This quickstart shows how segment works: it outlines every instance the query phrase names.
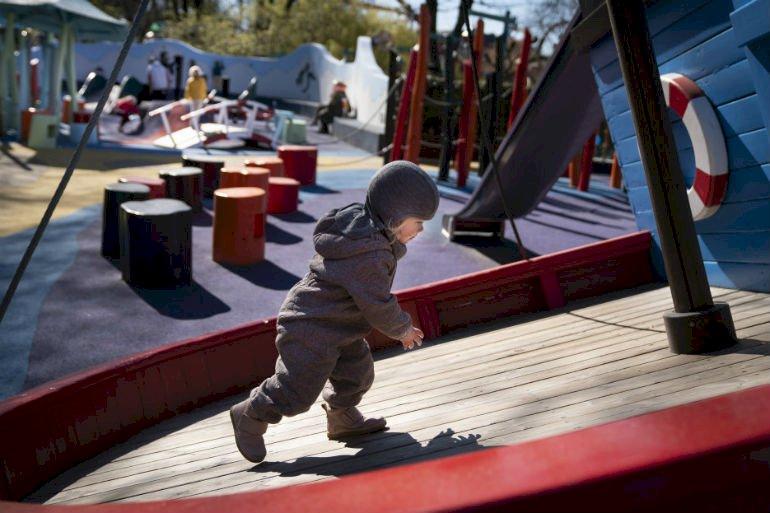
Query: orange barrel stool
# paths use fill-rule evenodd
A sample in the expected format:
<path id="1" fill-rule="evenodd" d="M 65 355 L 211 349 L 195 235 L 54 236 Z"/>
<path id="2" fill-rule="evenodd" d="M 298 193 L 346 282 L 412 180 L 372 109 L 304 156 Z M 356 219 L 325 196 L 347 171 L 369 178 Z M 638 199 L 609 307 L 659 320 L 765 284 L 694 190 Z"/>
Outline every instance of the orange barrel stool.
<path id="1" fill-rule="evenodd" d="M 260 157 L 252 159 L 249 159 L 244 162 L 244 166 L 249 167 L 259 167 L 269 169 L 271 177 L 284 176 L 284 165 L 282 159 L 274 156 L 269 156 L 265 157 Z"/>
<path id="2" fill-rule="evenodd" d="M 284 176 L 293 178 L 299 181 L 301 185 L 314 185 L 316 180 L 317 154 L 317 147 L 311 146 L 281 145 L 278 149 L 278 157 L 282 159 L 284 166 Z"/>
<path id="3" fill-rule="evenodd" d="M 146 185 L 134 183 L 112 183 L 105 186 L 103 200 L 103 215 L 101 249 L 101 253 L 104 257 L 113 258 L 120 258 L 119 231 L 119 217 L 120 207 L 123 202 L 134 201 L 147 200 L 151 191 Z"/>
<path id="4" fill-rule="evenodd" d="M 225 264 L 240 265 L 247 265 L 262 261 L 264 257 L 265 247 L 265 228 L 266 190 L 254 187 L 219 188 L 214 194 L 214 215 L 212 256 L 215 261 Z"/>
<path id="5" fill-rule="evenodd" d="M 185 167 L 199 167 L 203 172 L 203 194 L 208 198 L 212 197 L 213 193 L 219 186 L 219 176 L 220 170 L 225 166 L 225 161 L 223 157 L 213 155 L 189 153 L 182 153 L 182 165 Z"/>
<path id="6" fill-rule="evenodd" d="M 290 213 L 296 211 L 298 207 L 299 191 L 300 184 L 297 180 L 286 177 L 270 177 L 269 182 L 269 187 L 267 209 L 268 214 L 281 214 Z"/>
<path id="7" fill-rule="evenodd" d="M 128 177 L 123 177 L 119 178 L 118 182 L 123 183 L 136 183 L 145 185 L 149 187 L 149 199 L 153 199 L 164 198 L 166 195 L 166 183 L 164 179 L 157 178 L 130 176 Z"/>
<path id="8" fill-rule="evenodd" d="M 201 169 L 196 167 L 182 167 L 171 169 L 161 170 L 158 175 L 165 181 L 167 194 L 169 198 L 176 199 L 186 202 L 192 208 L 193 212 L 202 212 L 202 185 L 203 173 Z"/>
<path id="9" fill-rule="evenodd" d="M 192 284 L 192 208 L 180 200 L 162 198 L 144 201 L 131 201 L 123 203 L 120 208 L 120 232 L 121 270 L 124 281 L 133 286 L 148 288 L 174 288 Z"/>
<path id="10" fill-rule="evenodd" d="M 269 169 L 254 167 L 226 167 L 221 169 L 220 178 L 220 188 L 245 187 L 256 187 L 262 189 L 267 193 L 268 189 L 268 181 L 270 174 Z"/>

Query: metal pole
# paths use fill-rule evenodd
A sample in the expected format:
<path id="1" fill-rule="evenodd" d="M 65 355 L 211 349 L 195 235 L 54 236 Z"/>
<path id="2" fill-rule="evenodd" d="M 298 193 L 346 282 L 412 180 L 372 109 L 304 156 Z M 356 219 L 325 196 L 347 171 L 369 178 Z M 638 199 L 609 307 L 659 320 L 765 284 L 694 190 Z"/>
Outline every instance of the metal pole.
<path id="1" fill-rule="evenodd" d="M 443 125 L 442 129 L 443 137 L 443 142 L 440 155 L 439 175 L 439 179 L 445 181 L 449 179 L 449 168 L 454 146 L 452 142 L 453 138 L 454 100 L 454 67 L 455 69 L 454 55 L 457 45 L 458 40 L 452 35 L 448 35 L 446 39 L 445 50 L 445 95 L 444 100 L 446 103 L 443 113 L 442 119 Z"/>
<path id="2" fill-rule="evenodd" d="M 387 98 L 385 122 L 385 132 L 378 147 L 382 148 L 388 142 L 393 140 L 395 124 L 396 99 L 399 94 L 394 92 Z M 388 91 L 392 91 L 395 83 L 400 75 L 401 69 L 401 59 L 398 53 L 394 48 L 389 49 L 388 86 Z M 391 152 L 388 151 L 383 154 L 383 163 L 386 164 L 390 161 Z"/>
<path id="3" fill-rule="evenodd" d="M 686 190 L 672 134 L 649 33 L 643 0 L 607 0 L 608 11 L 614 39 L 635 125 L 639 147 L 649 189 L 665 267 L 669 282 L 675 311 L 663 314 L 670 347 L 675 353 L 698 353 L 712 351 L 735 343 L 735 332 L 728 304 L 714 304 L 709 288 L 693 221 L 686 195 Z"/>

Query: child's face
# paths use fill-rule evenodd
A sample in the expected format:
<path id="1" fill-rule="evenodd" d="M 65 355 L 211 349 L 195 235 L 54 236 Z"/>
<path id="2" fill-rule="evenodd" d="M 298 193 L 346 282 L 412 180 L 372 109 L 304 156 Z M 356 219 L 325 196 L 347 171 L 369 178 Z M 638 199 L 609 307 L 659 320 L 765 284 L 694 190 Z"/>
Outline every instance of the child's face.
<path id="1" fill-rule="evenodd" d="M 408 217 L 395 229 L 394 233 L 398 241 L 405 244 L 417 236 L 423 229 L 423 220 L 415 217 Z"/>

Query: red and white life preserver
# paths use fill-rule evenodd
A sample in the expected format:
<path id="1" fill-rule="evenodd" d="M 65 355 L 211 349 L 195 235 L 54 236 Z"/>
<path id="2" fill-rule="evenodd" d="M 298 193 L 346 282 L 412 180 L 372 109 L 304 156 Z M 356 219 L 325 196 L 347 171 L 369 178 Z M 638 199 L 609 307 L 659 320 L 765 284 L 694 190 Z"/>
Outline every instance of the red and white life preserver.
<path id="1" fill-rule="evenodd" d="M 728 166 L 726 146 L 720 125 L 709 100 L 695 82 L 681 74 L 671 73 L 660 76 L 666 104 L 680 116 L 693 144 L 696 170 L 694 182 L 687 192 L 688 199 L 694 220 L 704 219 L 714 214 L 718 209 L 726 193 L 728 178 Z"/>

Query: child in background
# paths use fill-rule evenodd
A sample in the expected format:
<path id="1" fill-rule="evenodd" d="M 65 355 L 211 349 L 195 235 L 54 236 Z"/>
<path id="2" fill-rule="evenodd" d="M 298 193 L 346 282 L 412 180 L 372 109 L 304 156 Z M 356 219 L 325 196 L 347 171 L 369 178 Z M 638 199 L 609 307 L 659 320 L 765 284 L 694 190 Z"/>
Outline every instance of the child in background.
<path id="1" fill-rule="evenodd" d="M 318 221 L 313 238 L 316 254 L 310 262 L 310 271 L 289 292 L 278 313 L 276 343 L 279 354 L 274 374 L 252 390 L 249 398 L 233 406 L 230 411 L 237 448 L 247 460 L 259 464 L 267 454 L 263 437 L 269 423 L 278 423 L 283 416 L 292 416 L 307 411 L 322 392 L 327 419 L 328 437 L 332 440 L 385 430 L 385 418 L 365 418 L 356 407 L 373 382 L 374 368 L 371 352 L 363 337 L 374 328 L 394 339 L 400 340 L 405 350 L 422 344 L 423 332 L 412 325 L 411 317 L 401 309 L 390 291 L 398 260 L 406 253 L 406 244 L 422 231 L 422 222 L 432 218 L 438 207 L 439 198 L 436 184 L 420 167 L 408 161 L 395 161 L 386 165 L 376 173 L 369 185 L 365 204 L 356 203 L 332 211 Z"/>
<path id="2" fill-rule="evenodd" d="M 198 110 L 202 105 L 207 96 L 207 84 L 201 68 L 196 65 L 194 65 L 189 68 L 189 73 L 184 92 L 184 98 L 190 101 L 191 106 L 190 110 L 193 111 Z"/>

